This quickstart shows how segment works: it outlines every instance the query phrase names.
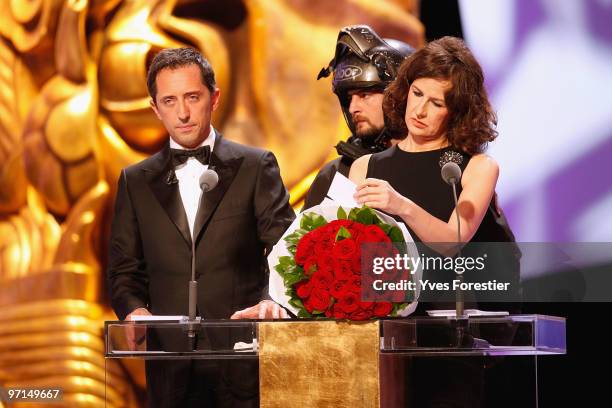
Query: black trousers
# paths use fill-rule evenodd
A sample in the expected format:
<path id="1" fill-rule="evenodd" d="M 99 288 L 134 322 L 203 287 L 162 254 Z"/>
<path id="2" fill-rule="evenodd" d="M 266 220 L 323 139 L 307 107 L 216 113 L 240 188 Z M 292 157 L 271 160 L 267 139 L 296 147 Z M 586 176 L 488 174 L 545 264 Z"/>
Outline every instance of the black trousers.
<path id="1" fill-rule="evenodd" d="M 256 360 L 150 360 L 146 363 L 147 390 L 148 406 L 156 408 L 188 407 L 225 408 L 250 408 L 259 406 L 258 385 L 258 364 Z"/>

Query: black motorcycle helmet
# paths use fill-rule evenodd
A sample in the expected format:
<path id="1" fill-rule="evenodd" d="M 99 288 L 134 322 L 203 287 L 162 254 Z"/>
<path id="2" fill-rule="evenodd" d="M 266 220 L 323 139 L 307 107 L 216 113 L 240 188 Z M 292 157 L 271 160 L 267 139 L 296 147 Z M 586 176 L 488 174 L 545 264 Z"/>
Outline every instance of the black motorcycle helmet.
<path id="1" fill-rule="evenodd" d="M 397 40 L 387 39 L 381 39 L 368 25 L 353 25 L 341 29 L 338 36 L 334 58 L 330 62 L 328 66 L 320 71 L 317 79 L 328 77 L 333 71 L 332 89 L 339 99 L 343 114 L 351 133 L 355 135 L 355 127 L 349 112 L 350 98 L 348 94 L 349 90 L 366 89 L 382 92 L 390 82 L 394 81 L 401 63 L 415 50 L 407 44 Z"/>

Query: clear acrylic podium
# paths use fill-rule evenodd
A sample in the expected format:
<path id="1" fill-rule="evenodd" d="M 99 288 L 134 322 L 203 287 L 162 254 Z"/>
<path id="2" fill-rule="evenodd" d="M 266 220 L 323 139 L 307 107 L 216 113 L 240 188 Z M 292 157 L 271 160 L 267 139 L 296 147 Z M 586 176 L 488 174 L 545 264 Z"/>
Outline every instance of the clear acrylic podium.
<path id="1" fill-rule="evenodd" d="M 537 369 L 539 356 L 566 354 L 566 327 L 564 318 L 540 315 L 515 315 L 499 317 L 473 317 L 462 319 L 442 317 L 417 317 L 361 322 L 352 322 L 329 320 L 204 320 L 194 325 L 179 321 L 131 322 L 109 321 L 105 322 L 105 354 L 107 365 L 107 398 L 113 399 L 112 376 L 114 359 L 259 359 L 261 406 L 285 406 L 289 401 L 307 406 L 315 403 L 301 400 L 299 372 L 313 373 L 313 365 L 323 364 L 322 373 L 336 373 L 343 386 L 338 386 L 330 375 L 328 386 L 346 394 L 339 397 L 342 406 L 392 407 L 409 405 L 405 400 L 404 384 L 409 382 L 402 367 L 412 359 L 480 358 L 487 363 L 523 359 L 521 376 L 533 389 L 527 399 L 537 406 Z M 312 378 L 305 378 L 309 391 L 304 393 L 304 399 L 312 395 Z M 292 380 L 285 383 L 274 383 L 267 378 L 286 378 L 288 374 Z M 190 329 L 197 334 L 189 338 Z M 272 372 L 280 368 L 288 372 Z M 325 387 L 318 379 L 316 384 Z M 281 395 L 287 392 L 285 401 Z"/>

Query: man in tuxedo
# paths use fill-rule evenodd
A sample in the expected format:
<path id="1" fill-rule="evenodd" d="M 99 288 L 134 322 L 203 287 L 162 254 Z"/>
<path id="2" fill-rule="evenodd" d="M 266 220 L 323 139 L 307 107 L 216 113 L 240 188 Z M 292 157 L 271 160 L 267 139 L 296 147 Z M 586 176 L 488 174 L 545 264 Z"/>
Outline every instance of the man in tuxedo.
<path id="1" fill-rule="evenodd" d="M 246 318 L 276 318 L 285 316 L 284 310 L 270 300 L 265 300 L 268 278 L 266 256 L 295 217 L 274 155 L 267 151 L 238 144 L 227 140 L 211 126 L 211 116 L 219 104 L 220 91 L 215 85 L 214 73 L 208 61 L 193 48 L 165 49 L 155 56 L 150 66 L 147 79 L 152 108 L 170 135 L 169 143 L 159 152 L 145 160 L 123 170 L 120 176 L 111 233 L 108 275 L 112 307 L 120 319 L 131 320 L 134 315 L 188 315 L 188 283 L 191 279 L 191 248 L 194 241 L 198 289 L 197 313 L 205 319 Z M 215 361 L 147 361 L 147 386 L 150 406 L 257 406 L 257 365 L 240 366 L 241 379 L 227 362 L 220 368 Z M 214 169 L 219 177 L 218 185 L 203 194 L 198 179 L 206 169 Z"/>

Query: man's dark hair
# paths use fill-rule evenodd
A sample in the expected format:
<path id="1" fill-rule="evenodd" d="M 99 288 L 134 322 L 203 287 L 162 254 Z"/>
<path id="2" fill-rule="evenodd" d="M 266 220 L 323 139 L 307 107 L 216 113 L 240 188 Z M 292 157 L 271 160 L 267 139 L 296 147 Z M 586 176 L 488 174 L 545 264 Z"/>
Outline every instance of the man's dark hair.
<path id="1" fill-rule="evenodd" d="M 149 94 L 155 103 L 157 91 L 156 80 L 158 73 L 164 69 L 177 69 L 192 64 L 199 67 L 201 74 L 202 82 L 212 94 L 216 87 L 214 72 L 209 62 L 204 58 L 200 52 L 192 48 L 173 48 L 169 49 L 165 49 L 156 54 L 149 67 L 147 77 L 147 86 Z"/>

